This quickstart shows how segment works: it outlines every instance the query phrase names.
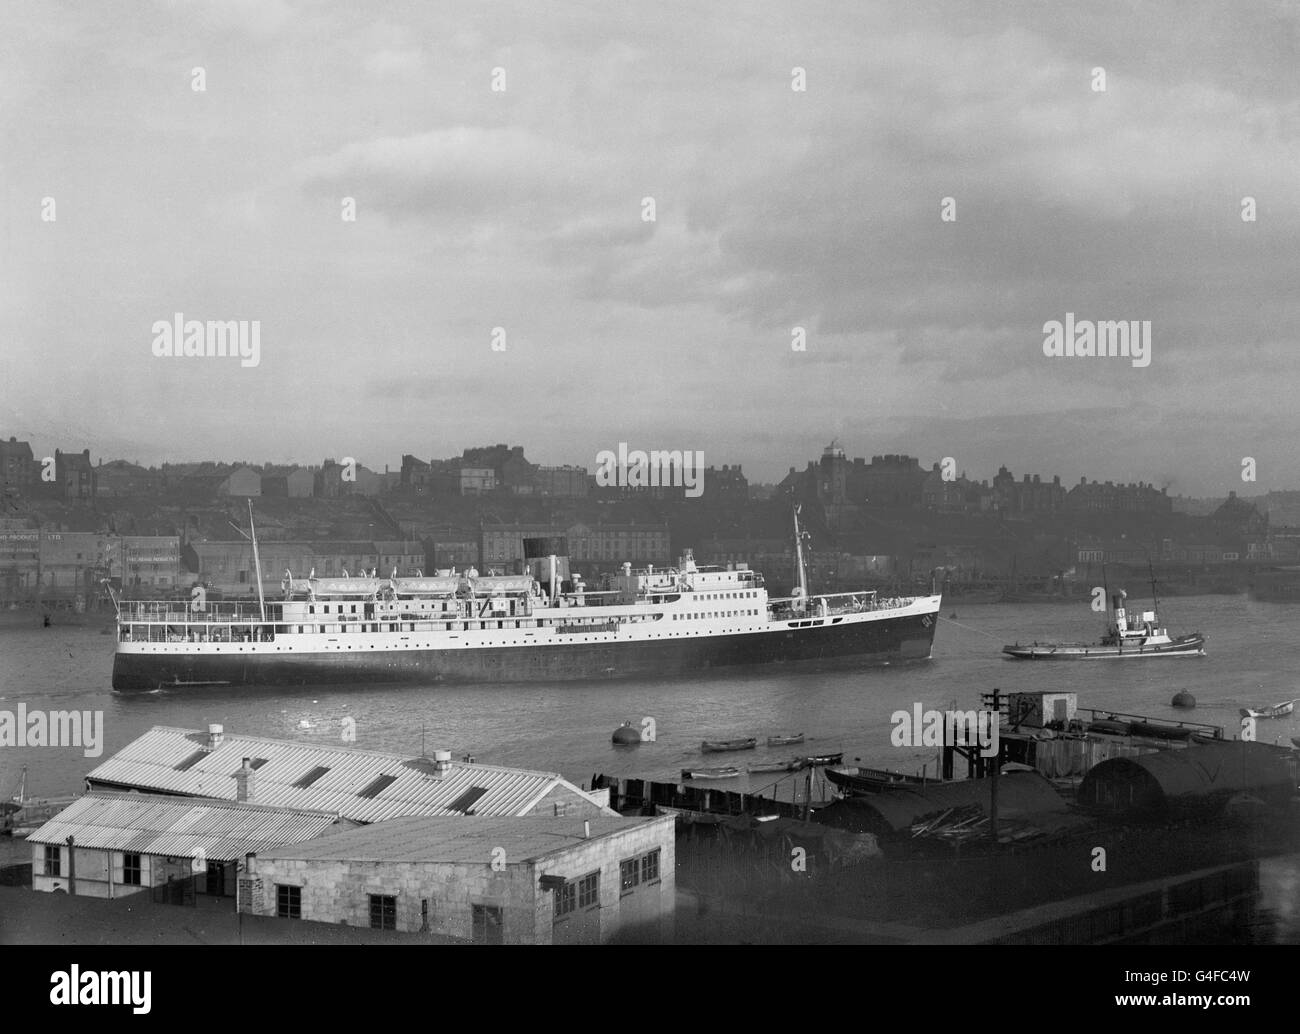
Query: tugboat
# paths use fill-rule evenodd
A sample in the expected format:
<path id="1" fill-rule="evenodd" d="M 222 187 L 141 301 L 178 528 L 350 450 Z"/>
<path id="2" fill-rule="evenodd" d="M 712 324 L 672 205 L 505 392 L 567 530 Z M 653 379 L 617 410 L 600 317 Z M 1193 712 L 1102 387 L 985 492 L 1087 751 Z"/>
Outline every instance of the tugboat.
<path id="1" fill-rule="evenodd" d="M 1010 658 L 1020 660 L 1069 660 L 1204 656 L 1206 637 L 1197 631 L 1173 638 L 1159 622 L 1154 577 L 1152 583 L 1153 608 L 1131 624 L 1124 603 L 1127 594 L 1121 590 L 1109 596 L 1108 626 L 1099 643 L 1089 644 L 1069 643 L 1065 644 L 1049 643 L 1018 644 L 1004 646 L 1002 652 Z"/>

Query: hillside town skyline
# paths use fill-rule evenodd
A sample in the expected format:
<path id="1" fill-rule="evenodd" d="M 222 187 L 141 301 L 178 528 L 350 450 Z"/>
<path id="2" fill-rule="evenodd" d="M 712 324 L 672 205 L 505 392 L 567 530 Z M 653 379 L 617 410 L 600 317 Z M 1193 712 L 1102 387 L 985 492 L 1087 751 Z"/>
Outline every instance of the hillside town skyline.
<path id="1" fill-rule="evenodd" d="M 1300 491 L 1179 500 L 1149 482 L 1082 481 L 1068 486 L 1059 475 L 1015 473 L 1003 465 L 992 478 L 973 479 L 948 457 L 927 466 L 909 454 L 849 455 L 835 440 L 775 484 L 750 483 L 741 464 L 704 465 L 695 492 L 670 467 L 655 478 L 610 480 L 580 464 L 548 465 L 530 462 L 523 444 L 466 447 L 459 456 L 426 460 L 406 452 L 398 468 L 372 469 L 350 457 L 330 457 L 309 466 L 210 461 L 151 466 L 93 457 L 89 448 L 37 458 L 29 442 L 1 438 L 0 593 L 7 601 L 93 600 L 106 579 L 126 591 L 181 591 L 189 584 L 239 596 L 257 587 L 259 562 L 248 533 L 256 499 L 262 590 L 276 592 L 282 576 L 373 571 L 404 575 L 461 568 L 513 574 L 527 558 L 527 539 L 551 541 L 593 578 L 627 563 L 667 566 L 691 549 L 702 564 L 751 565 L 785 581 L 794 576 L 790 508 L 802 509 L 813 578 L 836 589 L 861 583 L 896 592 L 940 582 L 956 593 L 1068 598 L 1111 565 L 1161 566 L 1174 592 L 1255 590 L 1262 572 L 1300 561 Z"/>
<path id="2" fill-rule="evenodd" d="M 107 470 L 107 477 L 120 479 L 126 472 L 231 472 L 242 467 L 275 477 L 301 469 L 317 475 L 333 466 L 350 460 L 362 473 L 363 481 L 386 475 L 389 488 L 404 483 L 400 472 L 411 469 L 412 462 L 433 468 L 474 467 L 475 457 L 506 449 L 522 463 L 553 479 L 550 472 L 583 469 L 590 480 L 599 469 L 601 452 L 623 446 L 651 456 L 690 453 L 686 448 L 658 448 L 644 441 L 601 443 L 590 449 L 585 460 L 572 455 L 564 462 L 551 464 L 523 459 L 523 453 L 533 447 L 520 445 L 465 446 L 460 454 L 426 458 L 404 450 L 398 460 L 368 461 L 365 456 L 336 454 L 310 460 L 214 456 L 210 451 L 197 459 L 183 458 L 140 462 L 139 454 L 112 455 L 83 444 L 82 450 L 41 447 L 39 438 L 22 439 L 12 433 L 0 439 L 0 488 L 20 482 L 15 464 L 35 470 L 37 481 L 42 462 L 65 456 L 71 464 L 84 462 L 97 471 Z M 1126 477 L 1113 471 L 1080 474 L 1074 479 L 1062 471 L 1024 472 L 1016 476 L 1030 483 L 1056 484 L 1068 492 L 1083 484 L 1159 491 L 1192 512 L 1230 492 L 1241 498 L 1254 498 L 1300 491 L 1300 486 L 1259 484 L 1254 462 L 1246 457 L 1236 469 L 1236 480 L 1225 478 L 1222 489 L 1201 493 L 1170 491 L 1185 479 Z M 940 479 L 967 489 L 976 486 L 991 487 L 1000 477 L 1003 481 L 1017 466 L 1001 459 L 993 472 L 971 471 L 955 457 L 934 458 L 926 465 L 918 456 L 905 452 L 872 452 L 870 465 L 900 459 L 916 464 L 927 474 L 939 471 Z M 781 472 L 769 461 L 757 478 L 747 478 L 747 483 L 757 491 L 777 488 L 797 471 L 811 468 L 818 461 L 807 458 L 804 468 L 792 463 Z M 701 468 L 754 469 L 760 466 L 733 458 L 718 464 L 709 449 L 695 449 L 696 455 L 705 461 Z M 474 484 L 474 492 L 507 487 L 515 494 L 531 494 L 531 490 L 522 491 L 519 480 L 488 485 L 481 477 Z M 818 454 L 824 458 L 833 450 L 848 456 L 839 439 L 831 437 Z M 566 495 L 574 492 L 538 489 L 540 495 Z M 852 457 L 858 467 L 868 462 L 867 456 Z"/>

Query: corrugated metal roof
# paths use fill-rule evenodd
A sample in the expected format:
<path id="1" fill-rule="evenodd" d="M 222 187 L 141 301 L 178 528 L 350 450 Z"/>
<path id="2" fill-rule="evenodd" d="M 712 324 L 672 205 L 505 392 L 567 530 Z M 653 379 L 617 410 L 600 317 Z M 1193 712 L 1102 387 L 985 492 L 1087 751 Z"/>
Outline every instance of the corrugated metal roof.
<path id="1" fill-rule="evenodd" d="M 246 854 L 319 837 L 336 824 L 337 815 L 297 809 L 275 808 L 221 801 L 98 791 L 82 796 L 27 838 L 33 843 L 64 844 L 71 835 L 77 847 L 192 858 L 201 854 L 209 860 L 233 860 Z"/>
<path id="2" fill-rule="evenodd" d="M 167 793 L 235 800 L 235 777 L 245 757 L 266 759 L 253 775 L 253 803 L 341 813 L 346 818 L 368 823 L 408 815 L 458 815 L 452 804 L 476 786 L 486 791 L 472 804 L 476 815 L 522 815 L 557 787 L 593 805 L 592 797 L 557 774 L 453 761 L 445 773 L 437 774 L 428 759 L 411 759 L 398 754 L 335 746 L 326 746 L 227 733 L 221 743 L 183 772 L 176 769 L 208 741 L 207 733 L 158 725 L 89 772 L 87 782 Z M 397 778 L 372 797 L 358 796 L 384 774 Z M 294 785 L 317 767 L 328 770 L 306 787 Z"/>
<path id="3" fill-rule="evenodd" d="M 1292 753 L 1282 748 L 1250 741 L 1235 740 L 1170 749 L 1138 757 L 1113 759 L 1101 762 L 1087 773 L 1079 787 L 1078 800 L 1083 804 L 1117 807 L 1152 808 L 1170 805 L 1184 806 L 1199 801 L 1209 803 L 1238 792 L 1274 792 L 1288 797 L 1294 791 L 1295 780 L 1288 762 Z"/>
<path id="4" fill-rule="evenodd" d="M 924 818 L 949 809 L 978 805 L 987 813 L 991 810 L 992 780 L 987 778 L 928 784 L 923 790 L 917 787 L 893 787 L 880 794 L 846 798 L 818 811 L 818 820 L 848 828 L 885 832 L 898 832 L 906 830 Z M 1034 772 L 1016 772 L 999 778 L 999 815 L 1005 818 L 1067 810 L 1067 804 L 1046 779 Z"/>
<path id="5" fill-rule="evenodd" d="M 535 860 L 584 842 L 584 820 L 546 817 L 490 818 L 407 817 L 389 820 L 260 853 L 258 859 L 315 860 L 377 862 L 459 862 L 491 864 L 496 848 L 504 849 L 506 865 Z M 674 836 L 674 816 L 656 817 L 601 817 L 589 819 L 591 840 L 659 823 L 667 840 Z"/>

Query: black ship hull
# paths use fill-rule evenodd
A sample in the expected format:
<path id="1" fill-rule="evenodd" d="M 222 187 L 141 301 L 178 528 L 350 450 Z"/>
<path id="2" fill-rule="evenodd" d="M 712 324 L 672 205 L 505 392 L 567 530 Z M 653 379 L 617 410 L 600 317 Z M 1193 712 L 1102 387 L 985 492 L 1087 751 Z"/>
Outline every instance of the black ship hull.
<path id="1" fill-rule="evenodd" d="M 1111 644 L 1036 644 L 1028 646 L 1004 646 L 1003 652 L 1009 660 L 1085 660 L 1108 659 L 1146 659 L 1165 656 L 1184 657 L 1204 656 L 1206 638 L 1197 632 L 1157 645 L 1134 645 L 1122 646 Z"/>
<path id="2" fill-rule="evenodd" d="M 112 684 L 115 690 L 153 690 L 166 687 L 383 683 L 528 683 L 692 675 L 705 671 L 785 664 L 878 664 L 929 658 L 937 619 L 932 613 L 837 625 L 684 639 L 631 640 L 537 646 L 411 650 L 382 650 L 237 654 L 120 652 L 115 655 Z"/>

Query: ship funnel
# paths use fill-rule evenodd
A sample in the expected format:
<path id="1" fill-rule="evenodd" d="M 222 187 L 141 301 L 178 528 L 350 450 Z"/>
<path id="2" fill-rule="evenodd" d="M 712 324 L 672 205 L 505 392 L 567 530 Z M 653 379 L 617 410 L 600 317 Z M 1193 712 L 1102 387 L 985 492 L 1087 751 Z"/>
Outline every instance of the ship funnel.
<path id="1" fill-rule="evenodd" d="M 436 750 L 433 756 L 435 773 L 440 774 L 445 774 L 451 768 L 451 752 L 447 750 Z"/>
<path id="2" fill-rule="evenodd" d="M 220 746 L 224 739 L 224 732 L 222 724 L 209 724 L 208 729 L 208 745 L 209 749 L 214 749 Z"/>
<path id="3" fill-rule="evenodd" d="M 526 537 L 522 539 L 523 555 L 523 569 L 515 572 L 529 574 L 540 585 L 545 587 L 547 597 L 552 600 L 562 594 L 565 582 L 570 579 L 568 536 L 552 536 L 548 537 Z"/>

